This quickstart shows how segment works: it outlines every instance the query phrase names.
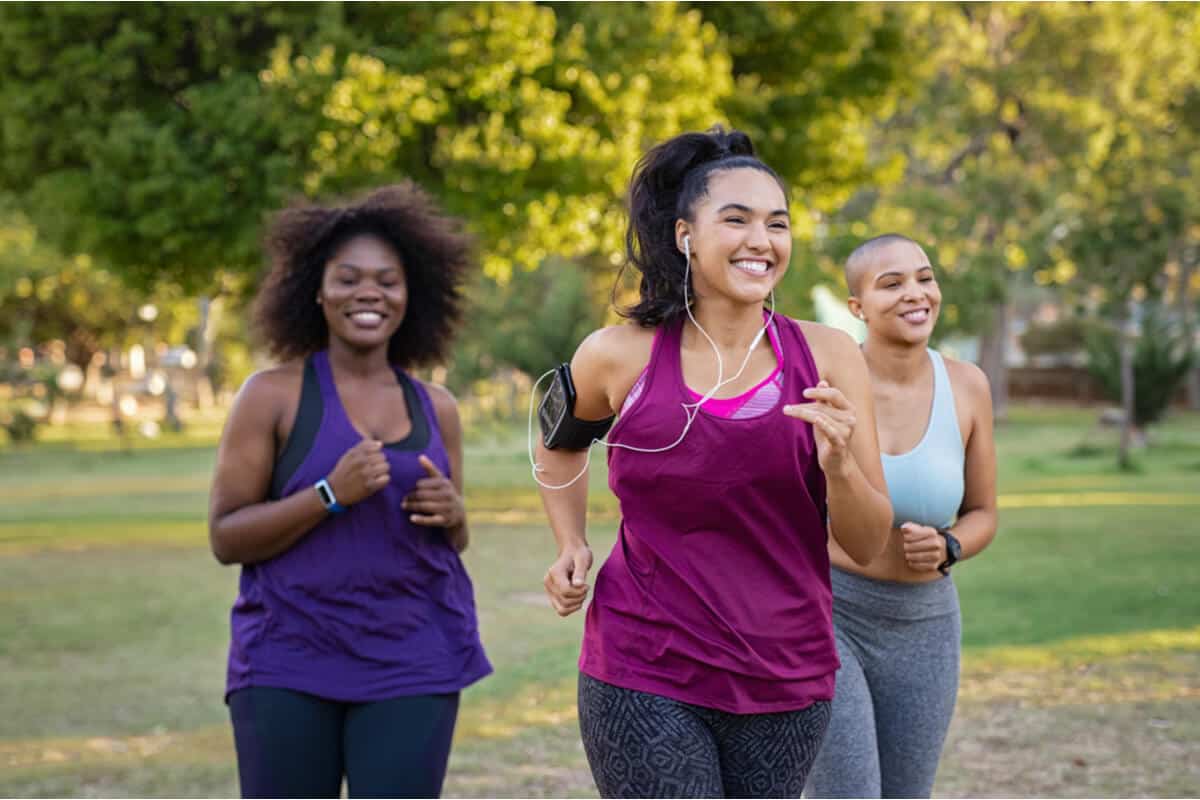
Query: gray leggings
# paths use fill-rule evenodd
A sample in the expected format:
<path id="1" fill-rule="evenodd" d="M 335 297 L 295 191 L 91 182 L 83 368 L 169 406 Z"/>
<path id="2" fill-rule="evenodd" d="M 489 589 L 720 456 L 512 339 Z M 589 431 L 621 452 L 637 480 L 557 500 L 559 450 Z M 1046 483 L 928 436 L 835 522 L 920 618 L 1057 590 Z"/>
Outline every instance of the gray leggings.
<path id="1" fill-rule="evenodd" d="M 755 714 L 736 714 L 699 706 L 648 693 L 617 687 L 581 673 L 579 683 L 579 720 L 586 756 L 602 798 L 647 798 L 798 797 L 829 720 L 830 701 L 817 701 L 802 710 Z"/>
<path id="2" fill-rule="evenodd" d="M 949 577 L 918 585 L 876 580 L 833 568 L 834 625 L 841 668 L 838 672 L 832 718 L 826 737 L 806 784 L 806 798 L 930 797 L 943 744 L 953 713 L 958 684 L 962 623 L 955 586 Z"/>

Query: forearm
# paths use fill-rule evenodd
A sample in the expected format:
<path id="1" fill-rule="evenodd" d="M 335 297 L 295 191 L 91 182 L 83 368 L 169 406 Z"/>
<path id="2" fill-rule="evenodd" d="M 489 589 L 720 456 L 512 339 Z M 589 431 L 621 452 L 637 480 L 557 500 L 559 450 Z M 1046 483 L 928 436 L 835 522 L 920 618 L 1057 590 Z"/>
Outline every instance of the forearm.
<path id="1" fill-rule="evenodd" d="M 538 462 L 544 469 L 539 475 L 539 492 L 560 554 L 569 548 L 586 544 L 586 520 L 588 481 L 588 473 L 580 474 L 586 463 L 587 451 L 548 450 L 539 444 L 537 454 Z M 559 486 L 573 480 L 577 475 L 581 476 L 566 488 L 548 488 L 544 485 Z"/>
<path id="2" fill-rule="evenodd" d="M 980 553 L 991 543 L 995 536 L 997 528 L 997 514 L 995 509 L 989 508 L 981 508 L 972 510 L 960 516 L 952 527 L 951 532 L 959 542 L 962 548 L 961 561 L 970 558 Z"/>
<path id="3" fill-rule="evenodd" d="M 222 514 L 211 514 L 210 519 L 210 541 L 216 559 L 223 564 L 241 563 L 246 564 L 264 561 L 287 550 L 329 515 L 316 492 L 307 487 L 281 500 L 257 503 Z"/>
<path id="4" fill-rule="evenodd" d="M 827 498 L 831 532 L 844 551 L 860 565 L 865 565 L 882 553 L 890 532 L 892 520 L 892 507 L 886 493 L 875 488 L 853 461 L 841 473 L 826 476 Z"/>

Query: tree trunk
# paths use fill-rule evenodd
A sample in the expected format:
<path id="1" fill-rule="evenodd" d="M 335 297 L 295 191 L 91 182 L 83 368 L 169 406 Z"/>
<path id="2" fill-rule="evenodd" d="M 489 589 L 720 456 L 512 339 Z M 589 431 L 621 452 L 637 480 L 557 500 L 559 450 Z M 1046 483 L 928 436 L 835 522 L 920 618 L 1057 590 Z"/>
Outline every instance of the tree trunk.
<path id="1" fill-rule="evenodd" d="M 994 417 L 998 422 L 1007 419 L 1008 403 L 1008 379 L 1006 358 L 1011 308 L 1009 301 L 1005 300 L 997 304 L 991 324 L 981 337 L 979 352 L 979 364 L 988 379 L 992 393 Z"/>
<path id="2" fill-rule="evenodd" d="M 1193 365 L 1184 379 L 1188 409 L 1193 411 L 1200 410 L 1200 355 L 1195 348 L 1195 319 L 1194 302 L 1189 292 L 1192 275 L 1196 266 L 1196 252 L 1194 248 L 1185 249 L 1182 259 L 1178 296 L 1178 303 L 1186 341 L 1192 353 Z"/>
<path id="3" fill-rule="evenodd" d="M 1133 466 L 1130 453 L 1135 431 L 1135 388 L 1133 363 L 1134 357 L 1134 314 L 1135 302 L 1130 299 L 1125 318 L 1121 321 L 1119 350 L 1122 408 L 1123 414 L 1118 459 L 1118 466 L 1125 471 Z"/>
<path id="4" fill-rule="evenodd" d="M 195 368 L 196 406 L 198 410 L 212 409 L 215 401 L 215 396 L 211 370 L 214 344 L 223 308 L 222 296 L 215 297 L 203 296 L 198 300 L 199 316 L 197 342 L 197 363 Z"/>

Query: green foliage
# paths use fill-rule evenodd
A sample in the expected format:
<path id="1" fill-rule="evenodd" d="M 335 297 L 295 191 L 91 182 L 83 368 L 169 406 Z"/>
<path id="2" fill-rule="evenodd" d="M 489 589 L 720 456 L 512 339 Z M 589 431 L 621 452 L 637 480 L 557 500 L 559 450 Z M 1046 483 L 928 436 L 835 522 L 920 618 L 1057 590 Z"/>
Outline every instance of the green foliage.
<path id="1" fill-rule="evenodd" d="M 1136 343 L 1133 361 L 1134 387 L 1134 425 L 1143 427 L 1161 420 L 1196 357 L 1186 335 L 1179 326 L 1157 310 L 1151 310 L 1142 321 L 1142 329 Z M 1087 338 L 1088 366 L 1110 399 L 1118 404 L 1121 400 L 1120 334 L 1113 326 L 1096 327 Z"/>
<path id="2" fill-rule="evenodd" d="M 648 145 L 679 132 L 731 121 L 748 128 L 796 190 L 798 209 L 836 204 L 862 182 L 880 175 L 866 145 L 870 121 L 892 102 L 909 64 L 903 13 L 871 6 L 754 8 L 737 5 L 508 3 L 147 5 L 92 4 L 81 6 L 6 5 L 0 12 L 0 70 L 14 78 L 0 87 L 0 105 L 8 111 L 0 133 L 0 185 L 14 190 L 44 236 L 65 252 L 88 252 L 140 287 L 168 281 L 189 291 L 211 290 L 224 275 L 255 271 L 262 216 L 292 196 L 346 193 L 409 176 L 426 186 L 480 235 L 486 273 L 499 282 L 551 259 L 577 259 L 594 269 L 620 260 L 624 219 L 619 200 L 635 161 Z"/>
<path id="3" fill-rule="evenodd" d="M 505 285 L 497 286 L 487 279 L 479 281 L 472 294 L 472 311 L 461 334 L 450 376 L 452 384 L 459 388 L 493 373 L 499 367 L 513 368 L 532 376 L 539 375 L 559 363 L 570 360 L 580 341 L 602 323 L 601 306 L 589 281 L 588 271 L 574 262 L 553 259 L 534 272 L 518 271 Z"/>

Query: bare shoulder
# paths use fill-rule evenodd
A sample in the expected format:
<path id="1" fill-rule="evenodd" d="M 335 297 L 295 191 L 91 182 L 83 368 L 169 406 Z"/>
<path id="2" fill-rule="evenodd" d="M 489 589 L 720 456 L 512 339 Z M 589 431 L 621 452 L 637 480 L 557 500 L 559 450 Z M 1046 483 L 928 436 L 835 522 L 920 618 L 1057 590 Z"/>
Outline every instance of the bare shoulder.
<path id="1" fill-rule="evenodd" d="M 626 362 L 638 360 L 643 354 L 642 367 L 649 358 L 654 339 L 655 329 L 643 327 L 632 322 L 625 323 L 604 327 L 589 334 L 581 343 L 576 351 L 575 358 L 591 365 L 611 368 Z"/>
<path id="2" fill-rule="evenodd" d="M 412 379 L 425 388 L 435 411 L 440 419 L 447 415 L 457 415 L 458 405 L 455 396 L 443 386 L 414 378 Z"/>
<path id="3" fill-rule="evenodd" d="M 579 416 L 584 419 L 596 419 L 619 412 L 629 391 L 649 362 L 653 347 L 655 329 L 642 327 L 631 321 L 593 331 L 579 346 L 571 363 L 571 371 L 579 398 L 577 405 Z"/>
<path id="4" fill-rule="evenodd" d="M 238 392 L 236 402 L 238 406 L 258 409 L 271 408 L 276 409 L 289 402 L 294 402 L 298 399 L 303 378 L 304 364 L 303 360 L 294 360 L 278 366 L 253 373 L 244 382 Z"/>
<path id="5" fill-rule="evenodd" d="M 943 355 L 942 357 L 946 367 L 947 374 L 951 382 L 951 387 L 957 392 L 962 391 L 971 401 L 973 406 L 984 402 L 989 410 L 991 403 L 991 396 L 990 385 L 986 375 L 980 367 L 971 362 L 953 358 Z"/>
<path id="6" fill-rule="evenodd" d="M 812 321 L 797 320 L 821 376 L 833 382 L 838 374 L 845 374 L 847 370 L 853 370 L 855 375 L 866 370 L 865 361 L 857 343 L 849 334 L 837 328 Z"/>
<path id="7" fill-rule="evenodd" d="M 301 359 L 272 368 L 258 371 L 247 378 L 238 391 L 226 422 L 225 435 L 240 440 L 254 439 L 261 436 L 272 437 L 286 436 L 290 430 L 293 418 L 299 403 L 305 365 Z"/>

